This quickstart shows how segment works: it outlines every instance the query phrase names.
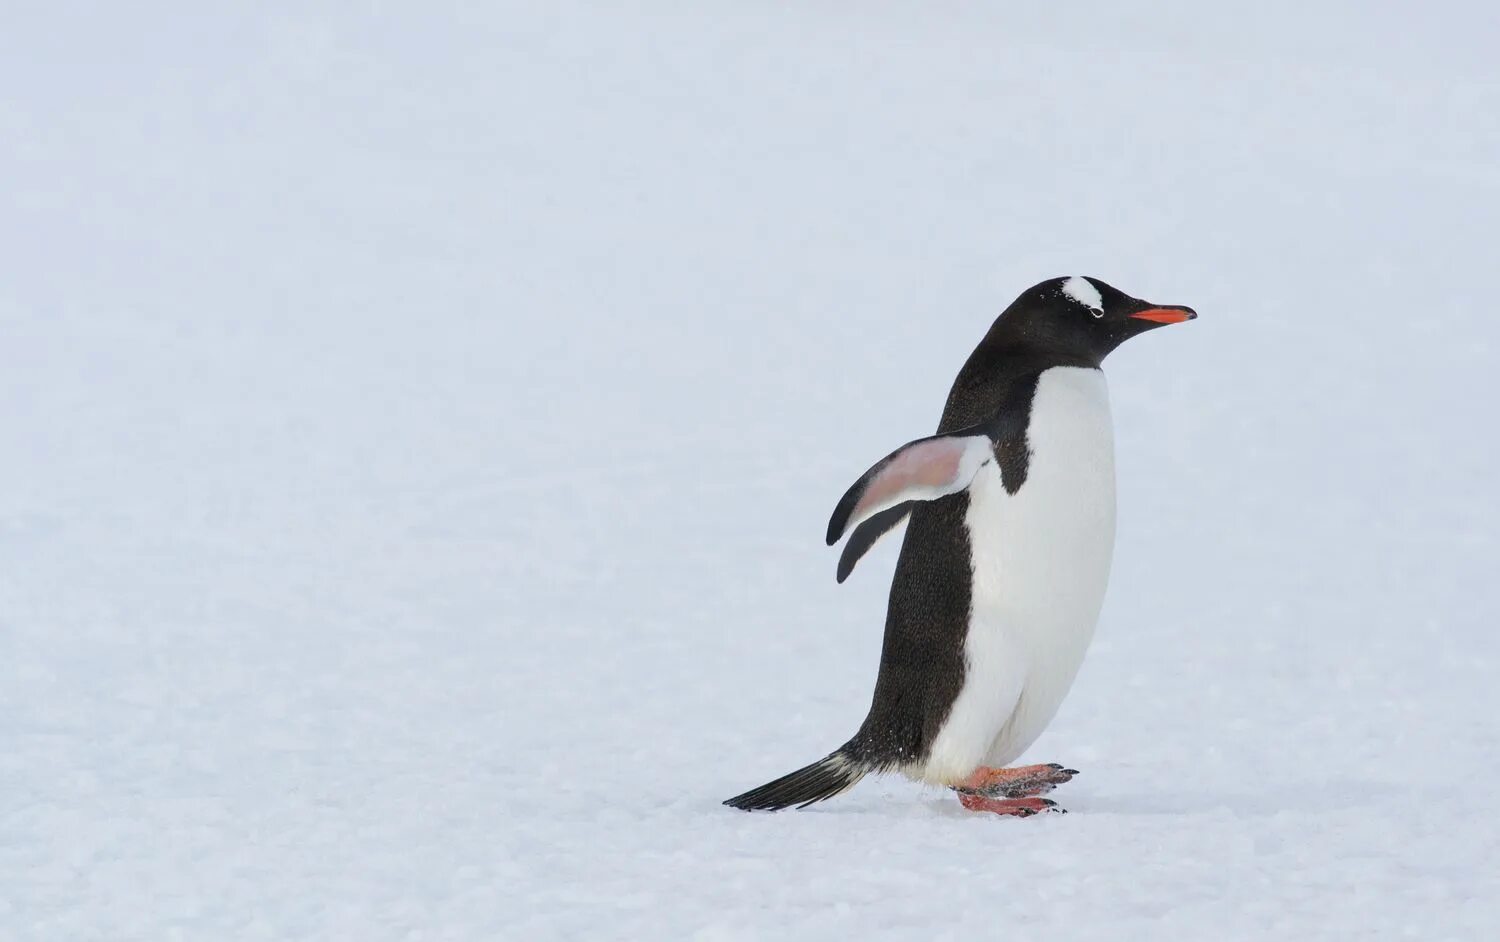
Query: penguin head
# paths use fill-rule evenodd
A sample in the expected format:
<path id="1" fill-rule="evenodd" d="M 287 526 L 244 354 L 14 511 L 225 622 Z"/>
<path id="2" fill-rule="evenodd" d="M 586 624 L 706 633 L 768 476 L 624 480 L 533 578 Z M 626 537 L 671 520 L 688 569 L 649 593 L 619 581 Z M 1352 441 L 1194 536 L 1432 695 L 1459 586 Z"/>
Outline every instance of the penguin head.
<path id="1" fill-rule="evenodd" d="M 1185 306 L 1155 304 L 1127 295 L 1097 278 L 1082 276 L 1053 278 L 1027 289 L 1001 316 L 995 326 L 1011 336 L 1018 336 L 1028 344 L 1049 349 L 1061 355 L 1081 358 L 1097 363 L 1128 339 L 1155 328 L 1196 318 L 1196 312 Z"/>

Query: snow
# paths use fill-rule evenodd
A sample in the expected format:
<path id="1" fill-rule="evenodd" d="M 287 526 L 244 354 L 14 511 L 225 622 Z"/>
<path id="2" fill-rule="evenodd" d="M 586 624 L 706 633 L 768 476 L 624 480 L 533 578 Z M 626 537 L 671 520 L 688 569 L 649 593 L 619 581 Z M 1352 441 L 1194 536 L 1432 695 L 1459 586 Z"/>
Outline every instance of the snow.
<path id="1" fill-rule="evenodd" d="M 1494 404 L 1500 400 L 1489 284 L 1500 195 L 1500 12 L 1476 2 L 1403 10 L 1359 4 L 964 6 L 562 3 L 390 6 L 30 5 L 8 11 L 0 45 L 0 823 L 0 936 L 8 940 L 868 938 L 1490 939 L 1500 918 L 1499 750 Z M 1075 270 L 1201 317 L 1128 343 L 1110 362 L 1121 509 L 1113 575 L 1096 642 L 1061 713 L 1026 758 L 1083 770 L 1054 795 L 1072 813 L 1019 820 L 969 816 L 939 790 L 874 778 L 814 811 L 751 816 L 719 801 L 826 754 L 857 728 L 873 683 L 893 540 L 884 541 L 842 587 L 820 534 L 837 497 L 877 457 L 933 430 L 948 382 L 996 313 L 1027 285 Z"/>

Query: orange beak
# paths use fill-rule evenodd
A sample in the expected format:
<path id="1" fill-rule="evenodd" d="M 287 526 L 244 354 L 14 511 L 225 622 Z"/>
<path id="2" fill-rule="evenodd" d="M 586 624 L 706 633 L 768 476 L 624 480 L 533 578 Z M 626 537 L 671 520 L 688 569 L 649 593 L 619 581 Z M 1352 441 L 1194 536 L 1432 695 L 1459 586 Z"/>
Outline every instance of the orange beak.
<path id="1" fill-rule="evenodd" d="M 1130 317 L 1164 324 L 1179 323 L 1196 318 L 1196 312 L 1186 307 L 1159 307 L 1152 308 L 1129 315 Z"/>

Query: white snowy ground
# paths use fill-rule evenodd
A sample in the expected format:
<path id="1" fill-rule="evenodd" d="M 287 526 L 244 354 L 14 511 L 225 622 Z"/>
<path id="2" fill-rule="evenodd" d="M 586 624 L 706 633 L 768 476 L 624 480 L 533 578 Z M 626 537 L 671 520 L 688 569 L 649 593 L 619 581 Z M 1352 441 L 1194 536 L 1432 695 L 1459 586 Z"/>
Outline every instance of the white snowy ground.
<path id="1" fill-rule="evenodd" d="M 1137 12 L 1110 2 L 1043 13 L 942 4 L 723 4 L 395 6 L 367 15 L 340 4 L 230 15 L 203 5 L 7 5 L 0 44 L 0 937 L 6 940 L 445 939 L 1495 939 L 1500 925 L 1495 334 L 1500 203 L 1500 17 L 1494 6 L 1259 4 L 1235 12 L 1189 1 Z M 841 588 L 821 533 L 834 500 L 871 459 L 933 427 L 950 377 L 1000 308 L 1035 280 L 1088 272 L 1155 301 L 1194 304 L 1202 319 L 1129 344 L 1111 360 L 1122 500 L 1116 569 L 1098 640 L 1061 715 L 1030 756 L 1083 769 L 1057 796 L 1073 813 L 1019 821 L 965 815 L 950 796 L 876 779 L 812 812 L 746 816 L 719 801 L 824 754 L 854 730 L 869 702 L 894 543 L 883 544 Z"/>

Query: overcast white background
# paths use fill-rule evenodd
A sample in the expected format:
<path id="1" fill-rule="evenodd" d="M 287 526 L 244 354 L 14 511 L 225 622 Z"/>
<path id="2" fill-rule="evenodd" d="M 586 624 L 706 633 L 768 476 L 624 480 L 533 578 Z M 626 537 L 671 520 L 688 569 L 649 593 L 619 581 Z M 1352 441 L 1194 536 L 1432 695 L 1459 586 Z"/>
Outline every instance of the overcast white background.
<path id="1" fill-rule="evenodd" d="M 1500 16 L 1491 4 L 1033 5 L 554 3 L 265 6 L 4 4 L 0 62 L 0 936 L 12 940 L 1118 938 L 1490 939 L 1500 918 L 1495 446 L 1496 221 L 1500 219 Z M 1120 515 L 1114 575 L 1097 641 L 1060 716 L 1028 757 L 1082 769 L 1056 796 L 1072 813 L 1017 821 L 967 814 L 946 794 L 880 778 L 810 812 L 746 816 L 718 802 L 837 747 L 862 719 L 875 676 L 893 540 L 837 587 L 822 531 L 835 499 L 872 460 L 933 428 L 951 377 L 998 312 L 1029 284 L 1088 273 L 1146 299 L 1195 306 L 1201 319 L 1130 343 L 1107 362 L 1117 425 Z"/>

